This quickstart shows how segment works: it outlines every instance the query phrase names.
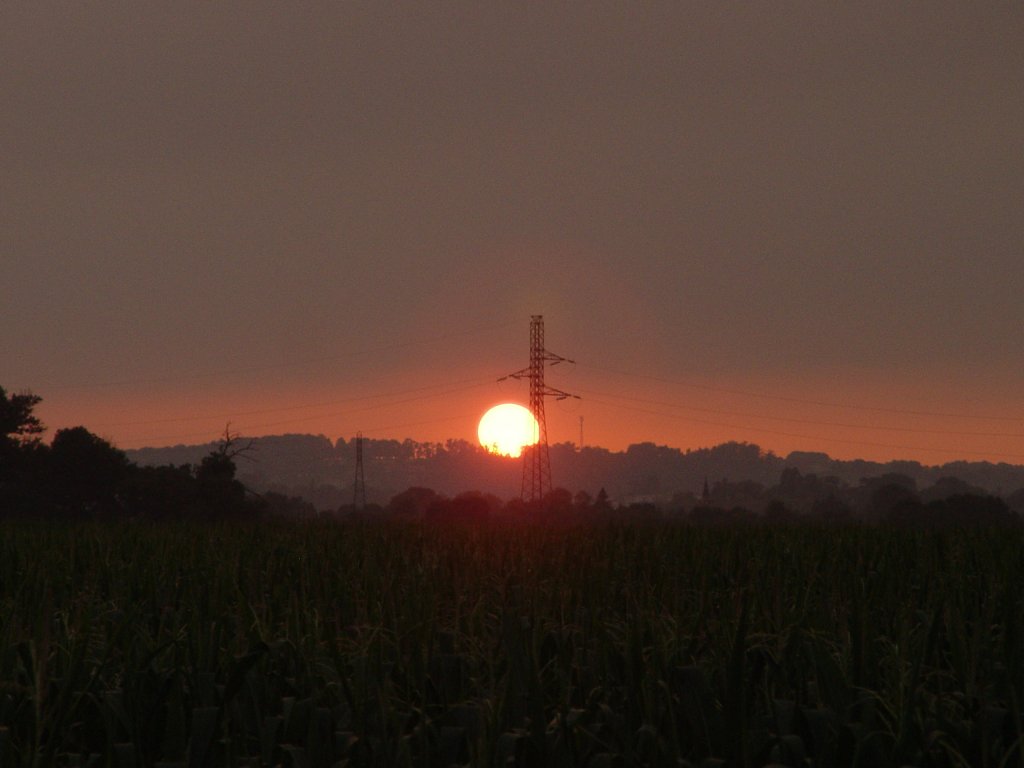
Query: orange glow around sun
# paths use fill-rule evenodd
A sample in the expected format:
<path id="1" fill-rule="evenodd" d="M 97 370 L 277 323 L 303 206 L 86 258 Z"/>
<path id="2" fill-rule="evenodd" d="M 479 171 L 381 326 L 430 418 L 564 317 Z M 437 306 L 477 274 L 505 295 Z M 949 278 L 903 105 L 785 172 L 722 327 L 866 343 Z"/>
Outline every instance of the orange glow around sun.
<path id="1" fill-rule="evenodd" d="M 539 428 L 536 420 L 528 409 L 518 404 L 504 403 L 493 407 L 486 412 L 479 422 L 478 437 L 482 446 L 491 453 L 512 457 L 520 456 L 524 447 L 539 442 Z"/>

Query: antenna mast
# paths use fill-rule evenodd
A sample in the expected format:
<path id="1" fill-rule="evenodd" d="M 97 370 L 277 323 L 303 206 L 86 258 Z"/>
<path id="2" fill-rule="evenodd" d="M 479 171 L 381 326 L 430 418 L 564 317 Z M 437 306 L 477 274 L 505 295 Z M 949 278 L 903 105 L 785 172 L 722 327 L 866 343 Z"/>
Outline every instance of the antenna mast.
<path id="1" fill-rule="evenodd" d="M 532 315 L 530 327 L 530 366 L 498 379 L 530 379 L 530 410 L 537 424 L 537 441 L 534 445 L 525 447 L 523 453 L 523 474 L 521 496 L 524 501 L 534 502 L 541 501 L 552 490 L 552 486 L 545 414 L 544 397 L 553 397 L 558 400 L 570 398 L 579 399 L 579 396 L 546 386 L 544 382 L 544 369 L 547 364 L 556 365 L 562 362 L 575 362 L 545 350 L 544 342 L 544 324 L 542 315 Z"/>

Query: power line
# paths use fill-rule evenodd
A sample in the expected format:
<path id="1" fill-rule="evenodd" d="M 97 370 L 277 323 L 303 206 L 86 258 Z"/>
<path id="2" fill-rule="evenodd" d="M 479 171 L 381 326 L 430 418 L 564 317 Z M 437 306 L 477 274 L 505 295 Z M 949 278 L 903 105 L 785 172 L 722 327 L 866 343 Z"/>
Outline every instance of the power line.
<path id="1" fill-rule="evenodd" d="M 362 431 L 365 437 L 393 430 L 411 427 L 445 423 L 471 418 L 476 418 L 479 414 L 463 413 L 457 415 L 447 416 L 424 420 L 396 423 L 385 425 L 378 425 Z M 209 432 L 181 435 L 149 438 L 155 440 L 168 440 L 195 437 L 209 437 Z M 209 440 L 208 442 L 212 443 L 217 441 Z"/>
<path id="2" fill-rule="evenodd" d="M 584 363 L 577 363 L 583 367 L 619 376 L 644 379 L 672 385 L 721 393 L 808 405 L 902 415 L 1012 422 L 1018 423 L 1022 421 L 1021 417 L 970 414 L 933 411 L 928 411 L 859 405 L 794 397 L 795 396 L 776 395 L 728 388 L 617 370 Z"/>
<path id="3" fill-rule="evenodd" d="M 259 429 L 301 422 L 305 422 L 363 412 L 370 410 L 390 408 L 394 406 L 427 399 L 431 399 L 483 387 L 485 383 L 478 383 L 472 385 L 455 388 L 432 394 L 407 398 L 386 403 L 371 405 L 341 413 L 330 413 L 299 417 L 280 421 L 262 423 L 253 427 Z"/>
<path id="4" fill-rule="evenodd" d="M 950 449 L 916 446 L 896 445 L 869 441 L 808 435 L 745 425 L 730 424 L 692 417 L 684 416 L 588 397 L 588 401 L 623 409 L 694 423 L 761 433 L 820 442 L 830 442 L 907 451 L 917 451 L 943 453 L 960 455 L 999 456 L 1006 458 L 1024 459 L 1024 454 L 1016 454 L 987 451 L 975 451 L 964 449 Z"/>
<path id="5" fill-rule="evenodd" d="M 427 420 L 379 426 L 364 431 L 364 433 L 378 433 L 415 426 L 422 426 L 441 423 L 445 423 L 470 418 L 478 418 L 479 414 L 466 413 L 458 415 L 443 417 Z"/>
<path id="6" fill-rule="evenodd" d="M 233 420 L 239 418 L 324 408 L 366 402 L 365 406 L 326 413 L 303 415 L 250 425 L 247 430 L 258 431 L 280 426 L 349 416 L 355 413 L 376 412 L 408 403 L 451 395 L 484 386 L 490 379 L 467 378 L 460 380 L 378 394 L 246 410 L 221 415 L 213 414 L 118 422 L 97 426 L 99 430 L 159 424 Z M 763 400 L 891 415 L 1018 423 L 1023 420 L 1012 416 L 895 408 L 846 403 L 730 388 L 683 379 L 677 379 L 619 370 L 581 362 L 582 368 L 611 375 L 656 382 L 673 386 Z M 755 412 L 706 407 L 590 390 L 599 398 L 691 412 L 834 429 L 871 430 L 877 432 L 1002 439 L 1024 439 L 1024 433 L 1015 433 L 906 427 L 887 424 L 877 425 L 770 415 Z M 510 322 L 435 336 L 430 339 L 376 345 L 344 354 L 292 362 L 232 368 L 213 372 L 137 380 L 141 384 L 208 378 L 285 368 L 297 368 L 387 351 L 427 345 L 490 332 L 512 326 Z M 591 398 L 593 402 L 690 422 L 820 442 L 842 443 L 898 450 L 1024 458 L 1016 454 L 908 446 L 833 437 L 819 437 L 763 427 L 731 424 Z M 545 387 L 542 370 L 545 365 L 569 361 L 547 352 L 543 346 L 543 324 L 539 329 L 539 345 L 534 338 L 535 330 L 531 322 L 531 366 L 506 378 L 528 378 L 531 383 L 531 409 L 540 415 L 541 440 L 546 445 L 543 406 L 543 396 L 569 396 L 563 392 Z M 145 438 L 150 441 L 167 441 L 210 436 L 209 431 Z M 542 495 L 551 472 L 541 464 L 534 468 Z M 378 431 L 453 420 L 462 416 L 381 427 Z M 82 386 L 124 386 L 134 382 L 124 380 Z M 542 460 L 543 449 L 538 448 L 535 458 Z M 53 387 L 66 390 L 74 385 Z M 524 497 L 527 482 L 524 474 Z"/>
<path id="7" fill-rule="evenodd" d="M 467 386 L 455 388 L 427 395 L 367 406 L 340 413 L 330 413 L 299 417 L 286 420 L 247 425 L 243 424 L 239 425 L 239 429 L 245 431 L 260 431 L 267 428 L 289 424 L 341 417 L 347 417 L 355 413 L 361 413 L 378 409 L 383 410 L 394 406 L 416 401 L 430 399 L 456 393 L 480 388 L 489 384 L 489 380 L 485 383 L 478 383 Z M 209 432 L 205 431 L 171 435 L 151 436 L 144 439 L 151 441 L 169 441 L 209 436 Z M 376 431 L 404 426 L 412 426 L 417 424 L 430 423 L 437 420 L 413 423 L 391 427 L 378 428 Z M 96 428 L 102 432 L 102 424 Z M 362 430 L 366 432 L 375 430 Z"/>
<path id="8" fill-rule="evenodd" d="M 828 427 L 925 434 L 965 437 L 1024 438 L 1024 433 L 1000 433 L 901 427 L 885 425 L 856 424 L 776 416 L 722 409 L 715 409 L 647 399 L 592 390 L 586 390 L 591 393 L 600 396 L 623 399 L 635 402 L 714 414 L 802 424 Z"/>
<path id="9" fill-rule="evenodd" d="M 385 393 L 373 395 L 367 395 L 336 400 L 277 407 L 236 412 L 232 412 L 232 417 L 256 415 L 294 410 L 303 410 L 309 408 L 328 407 L 350 403 L 399 396 L 415 392 L 422 392 L 449 386 L 453 384 L 464 384 L 472 382 L 481 386 L 485 383 L 489 383 L 490 379 L 482 379 L 474 378 Z M 204 415 L 120 422 L 101 425 L 106 428 L 113 428 L 131 426 L 142 426 L 156 424 L 223 419 L 224 414 L 208 414 Z"/>
<path id="10" fill-rule="evenodd" d="M 513 322 L 509 321 L 504 323 L 451 333 L 410 341 L 381 344 L 339 355 L 251 366 L 237 366 L 213 371 L 134 379 L 113 380 L 75 384 L 51 384 L 35 385 L 34 390 L 69 390 L 147 385 L 199 380 L 282 369 L 304 368 L 325 363 L 337 362 L 367 355 L 375 355 L 383 352 L 442 343 L 452 339 L 494 332 L 512 326 Z"/>

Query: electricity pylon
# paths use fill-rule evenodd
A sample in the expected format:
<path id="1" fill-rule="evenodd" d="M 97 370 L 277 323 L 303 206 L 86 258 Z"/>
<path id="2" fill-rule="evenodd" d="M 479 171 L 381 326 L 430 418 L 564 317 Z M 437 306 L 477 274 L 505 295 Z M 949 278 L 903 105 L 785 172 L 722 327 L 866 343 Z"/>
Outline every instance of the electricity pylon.
<path id="1" fill-rule="evenodd" d="M 533 445 L 524 447 L 523 454 L 523 472 L 521 496 L 523 501 L 534 502 L 542 501 L 552 488 L 544 399 L 549 396 L 559 400 L 570 398 L 579 399 L 579 396 L 546 386 L 544 380 L 544 369 L 547 364 L 556 365 L 562 362 L 575 362 L 546 350 L 544 344 L 544 324 L 542 315 L 532 315 L 530 327 L 530 363 L 529 367 L 502 377 L 499 381 L 507 379 L 530 379 L 530 410 L 536 422 L 537 440 Z"/>
<path id="2" fill-rule="evenodd" d="M 357 432 L 356 441 L 356 463 L 354 487 L 353 507 L 357 510 L 365 509 L 366 499 L 365 480 L 363 466 L 363 438 L 361 432 Z"/>

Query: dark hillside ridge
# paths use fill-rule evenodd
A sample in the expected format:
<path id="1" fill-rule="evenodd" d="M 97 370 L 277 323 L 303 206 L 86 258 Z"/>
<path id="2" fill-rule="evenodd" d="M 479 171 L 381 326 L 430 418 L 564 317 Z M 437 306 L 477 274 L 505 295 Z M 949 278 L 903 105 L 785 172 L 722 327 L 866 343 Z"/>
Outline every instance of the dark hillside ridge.
<path id="1" fill-rule="evenodd" d="M 663 507 L 698 505 L 706 478 L 717 505 L 755 507 L 772 492 L 798 502 L 825 499 L 833 492 L 875 488 L 884 483 L 909 486 L 925 500 L 960 493 L 984 493 L 1006 498 L 1012 507 L 1024 509 L 1024 466 L 1001 463 L 956 461 L 933 467 L 910 461 L 834 460 L 824 453 L 794 452 L 782 458 L 753 444 L 731 442 L 708 448 L 687 451 L 651 443 L 633 444 L 620 453 L 589 446 L 578 452 L 573 444 L 564 443 L 551 445 L 551 463 L 555 486 L 596 495 L 602 487 L 616 503 L 651 502 Z M 474 444 L 459 440 L 436 443 L 364 439 L 364 463 L 368 501 L 383 504 L 409 487 L 426 487 L 451 496 L 470 489 L 493 494 L 504 500 L 518 496 L 520 491 L 520 461 L 493 457 Z M 333 509 L 351 502 L 355 467 L 355 440 L 332 442 L 322 435 L 293 434 L 255 438 L 253 450 L 238 459 L 238 478 L 255 492 L 274 491 L 305 498 L 321 509 Z M 218 446 L 214 443 L 126 451 L 129 459 L 141 465 L 196 464 Z"/>

